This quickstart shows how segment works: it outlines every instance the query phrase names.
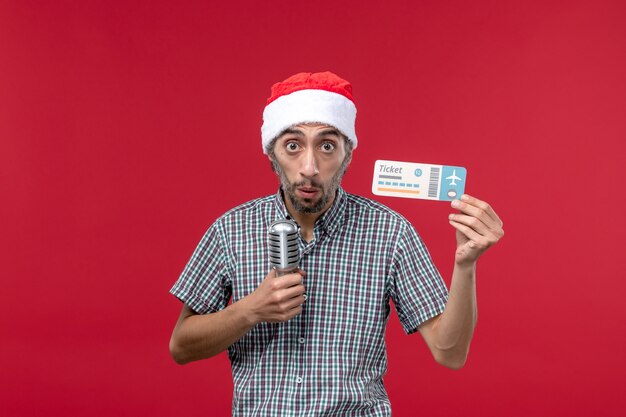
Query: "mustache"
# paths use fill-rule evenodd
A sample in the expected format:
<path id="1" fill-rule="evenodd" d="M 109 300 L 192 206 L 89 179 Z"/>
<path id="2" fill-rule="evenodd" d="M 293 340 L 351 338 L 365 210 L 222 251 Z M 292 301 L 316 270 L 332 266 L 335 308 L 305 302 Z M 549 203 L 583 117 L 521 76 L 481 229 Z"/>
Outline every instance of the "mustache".
<path id="1" fill-rule="evenodd" d="M 319 183 L 313 180 L 309 180 L 311 181 L 302 181 L 293 183 L 290 185 L 294 188 L 301 187 L 313 187 L 322 189 L 323 188 L 322 184 Z"/>

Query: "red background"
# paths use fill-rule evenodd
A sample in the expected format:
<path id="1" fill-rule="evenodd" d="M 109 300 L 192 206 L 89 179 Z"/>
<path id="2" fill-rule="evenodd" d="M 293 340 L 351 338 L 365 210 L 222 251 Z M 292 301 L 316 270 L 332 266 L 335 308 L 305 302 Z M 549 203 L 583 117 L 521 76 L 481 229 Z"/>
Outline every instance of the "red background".
<path id="1" fill-rule="evenodd" d="M 260 149 L 261 114 L 271 84 L 296 72 L 331 70 L 352 81 L 358 109 L 357 128 L 360 144 L 343 185 L 348 191 L 371 197 L 370 184 L 374 161 L 379 158 L 467 166 L 468 192 L 491 202 L 505 223 L 506 237 L 482 258 L 479 265 L 479 321 L 468 365 L 458 373 L 435 365 L 419 336 L 406 337 L 393 315 L 388 332 L 389 371 L 385 381 L 396 416 L 554 416 L 621 415 L 626 407 L 623 391 L 625 330 L 624 275 L 624 142 L 626 135 L 626 8 L 621 1 L 504 2 L 500 1 L 313 2 L 17 1 L 0 2 L 0 279 L 0 414 L 8 416 L 62 415 L 228 415 L 232 385 L 226 355 L 180 368 L 168 356 L 168 340 L 181 305 L 168 292 L 206 228 L 220 214 L 239 203 L 276 191 L 277 181 Z M 426 242 L 448 284 L 454 252 L 454 231 L 446 221 L 450 208 L 444 203 L 378 197 L 410 219 Z"/>

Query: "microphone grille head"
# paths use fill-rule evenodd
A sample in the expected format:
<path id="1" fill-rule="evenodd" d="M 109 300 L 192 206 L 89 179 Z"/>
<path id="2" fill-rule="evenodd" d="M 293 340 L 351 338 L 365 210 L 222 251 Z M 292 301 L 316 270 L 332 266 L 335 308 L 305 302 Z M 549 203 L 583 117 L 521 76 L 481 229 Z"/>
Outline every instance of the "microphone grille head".
<path id="1" fill-rule="evenodd" d="M 280 272 L 291 272 L 299 267 L 300 254 L 298 244 L 298 229 L 296 223 L 291 220 L 277 220 L 270 225 L 268 233 L 268 243 L 270 264 Z"/>

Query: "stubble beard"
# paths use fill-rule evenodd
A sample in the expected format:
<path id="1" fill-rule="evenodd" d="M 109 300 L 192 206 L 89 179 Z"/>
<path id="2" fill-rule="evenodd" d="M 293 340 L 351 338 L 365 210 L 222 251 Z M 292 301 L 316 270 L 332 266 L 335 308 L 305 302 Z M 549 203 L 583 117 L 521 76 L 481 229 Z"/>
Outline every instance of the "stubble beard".
<path id="1" fill-rule="evenodd" d="M 272 166 L 274 170 L 279 178 L 281 184 L 281 188 L 284 194 L 289 200 L 296 211 L 307 214 L 318 213 L 324 209 L 328 203 L 330 199 L 334 197 L 344 175 L 351 158 L 346 157 L 336 174 L 332 178 L 329 184 L 325 185 L 315 181 L 303 181 L 291 183 L 286 176 L 274 157 L 272 160 Z M 317 200 L 306 198 L 299 198 L 295 193 L 296 189 L 302 186 L 315 187 L 321 190 L 321 195 Z"/>

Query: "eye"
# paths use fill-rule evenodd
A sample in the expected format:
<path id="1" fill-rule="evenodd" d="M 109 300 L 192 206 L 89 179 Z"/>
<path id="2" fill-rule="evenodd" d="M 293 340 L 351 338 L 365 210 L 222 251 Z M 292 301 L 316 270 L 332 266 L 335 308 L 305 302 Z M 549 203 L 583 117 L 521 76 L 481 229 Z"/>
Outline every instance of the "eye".
<path id="1" fill-rule="evenodd" d="M 286 150 L 289 152 L 294 152 L 298 150 L 299 149 L 299 145 L 295 142 L 288 142 L 285 146 Z"/>
<path id="2" fill-rule="evenodd" d="M 335 146 L 333 143 L 329 142 L 324 142 L 321 146 L 322 151 L 327 152 L 331 152 L 335 150 Z"/>

